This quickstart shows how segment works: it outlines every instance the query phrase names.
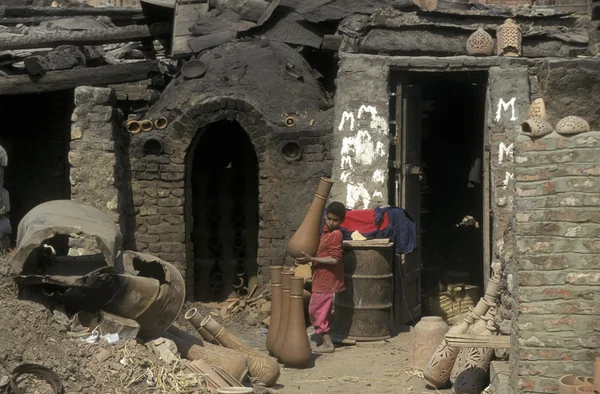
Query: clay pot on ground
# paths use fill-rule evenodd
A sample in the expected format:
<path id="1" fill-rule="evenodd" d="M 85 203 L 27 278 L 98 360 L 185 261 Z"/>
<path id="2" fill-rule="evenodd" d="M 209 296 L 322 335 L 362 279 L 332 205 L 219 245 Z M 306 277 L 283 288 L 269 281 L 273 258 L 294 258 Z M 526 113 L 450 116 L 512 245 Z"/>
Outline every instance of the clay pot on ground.
<path id="1" fill-rule="evenodd" d="M 466 48 L 469 55 L 476 56 L 488 56 L 493 54 L 494 45 L 494 41 L 491 35 L 488 34 L 484 29 L 480 27 L 469 37 L 466 44 Z"/>
<path id="2" fill-rule="evenodd" d="M 253 388 L 245 387 L 227 387 L 225 388 L 218 388 L 216 392 L 218 394 L 249 394 L 254 393 L 254 389 Z"/>
<path id="3" fill-rule="evenodd" d="M 546 110 L 544 100 L 541 98 L 537 98 L 539 99 L 534 100 L 530 105 L 528 113 L 528 118 L 541 118 L 546 120 L 547 118 Z"/>
<path id="4" fill-rule="evenodd" d="M 209 315 L 202 320 L 201 326 L 221 343 L 225 347 L 236 351 L 243 354 L 247 357 L 248 368 L 250 376 L 257 378 L 262 383 L 268 387 L 275 384 L 280 375 L 279 365 L 277 361 L 265 354 L 251 348 L 237 338 L 223 327 Z"/>
<path id="5" fill-rule="evenodd" d="M 271 304 L 270 319 L 266 342 L 266 348 L 271 355 L 274 355 L 274 347 L 277 336 L 282 303 L 282 287 L 281 282 L 282 278 L 282 266 L 270 266 L 271 288 Z"/>
<path id="6" fill-rule="evenodd" d="M 316 192 L 312 203 L 303 221 L 289 241 L 287 249 L 291 257 L 296 258 L 302 257 L 302 251 L 312 256 L 316 254 L 318 248 L 320 237 L 320 227 L 322 214 L 331 189 L 334 182 L 330 179 L 322 177 Z"/>
<path id="7" fill-rule="evenodd" d="M 198 332 L 205 341 L 218 345 L 219 345 L 218 341 L 204 328 L 201 326 L 202 318 L 198 312 L 197 308 L 190 308 L 183 317 L 189 321 L 192 326 L 195 327 Z"/>
<path id="8" fill-rule="evenodd" d="M 545 120 L 541 118 L 530 118 L 521 124 L 522 133 L 531 137 L 541 137 L 552 133 L 553 129 L 551 125 Z"/>
<path id="9" fill-rule="evenodd" d="M 281 309 L 277 334 L 273 349 L 273 353 L 279 360 L 279 352 L 283 344 L 284 339 L 287 328 L 290 305 L 290 294 L 291 278 L 294 274 L 294 272 L 290 270 L 285 270 L 287 271 L 282 271 L 282 285 L 281 290 L 282 294 L 281 299 Z"/>
<path id="10" fill-rule="evenodd" d="M 521 56 L 522 33 L 520 27 L 511 19 L 507 19 L 504 24 L 498 27 L 496 37 L 497 35 L 497 52 L 498 56 L 507 56 L 514 57 Z"/>
<path id="11" fill-rule="evenodd" d="M 423 369 L 433 354 L 444 338 L 449 329 L 448 325 L 444 322 L 442 318 L 437 316 L 427 316 L 429 317 L 424 317 L 414 326 L 415 333 L 411 357 L 411 367 L 419 369 Z"/>
<path id="12" fill-rule="evenodd" d="M 283 342 L 278 351 L 278 355 L 279 359 L 285 366 L 295 368 L 305 368 L 311 358 L 312 352 L 306 329 L 306 323 L 304 313 L 303 286 L 304 282 L 303 278 L 291 277 L 291 284 L 288 322 Z"/>
<path id="13" fill-rule="evenodd" d="M 599 356 L 595 358 L 594 367 L 594 373 L 593 382 L 594 390 L 596 391 L 600 391 L 600 356 Z"/>
<path id="14" fill-rule="evenodd" d="M 555 128 L 558 134 L 565 135 L 569 135 L 578 134 L 590 131 L 590 127 L 587 121 L 582 118 L 575 116 L 569 116 L 560 120 L 557 124 Z"/>
<path id="15" fill-rule="evenodd" d="M 577 380 L 575 375 L 571 374 L 563 376 L 559 379 L 559 394 L 577 394 L 576 388 L 585 384 Z"/>

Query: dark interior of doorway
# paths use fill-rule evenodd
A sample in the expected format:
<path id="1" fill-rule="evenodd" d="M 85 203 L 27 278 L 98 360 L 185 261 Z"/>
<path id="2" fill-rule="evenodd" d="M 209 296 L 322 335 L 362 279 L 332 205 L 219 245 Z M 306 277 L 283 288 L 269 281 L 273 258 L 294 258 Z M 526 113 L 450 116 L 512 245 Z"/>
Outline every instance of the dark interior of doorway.
<path id="1" fill-rule="evenodd" d="M 0 96 L 0 116 L 2 123 L 0 134 L 0 145 L 6 149 L 8 157 L 8 165 L 5 170 L 4 187 L 10 192 L 11 209 L 10 216 L 12 231 L 11 239 L 14 245 L 17 234 L 17 226 L 28 211 L 43 202 L 60 199 L 70 199 L 69 165 L 68 159 L 71 119 L 74 108 L 73 90 L 67 90 L 38 94 L 11 96 Z"/>
<path id="2" fill-rule="evenodd" d="M 193 226 L 191 236 L 194 247 L 194 293 L 196 300 L 205 301 L 223 300 L 233 296 L 244 296 L 257 284 L 258 218 L 258 160 L 252 143 L 248 135 L 237 122 L 220 121 L 210 125 L 201 133 L 194 152 L 191 177 Z"/>
<path id="3" fill-rule="evenodd" d="M 453 285 L 467 284 L 480 287 L 469 291 L 477 293 L 482 289 L 484 257 L 483 210 L 484 193 L 483 186 L 483 149 L 487 78 L 487 72 L 454 72 L 450 73 L 411 73 L 411 82 L 422 86 L 421 162 L 423 173 L 421 185 L 421 215 L 420 220 L 423 264 L 422 289 L 425 295 L 451 290 Z M 423 313 L 427 314 L 428 301 L 425 297 Z M 472 294 L 476 301 L 480 294 Z"/>

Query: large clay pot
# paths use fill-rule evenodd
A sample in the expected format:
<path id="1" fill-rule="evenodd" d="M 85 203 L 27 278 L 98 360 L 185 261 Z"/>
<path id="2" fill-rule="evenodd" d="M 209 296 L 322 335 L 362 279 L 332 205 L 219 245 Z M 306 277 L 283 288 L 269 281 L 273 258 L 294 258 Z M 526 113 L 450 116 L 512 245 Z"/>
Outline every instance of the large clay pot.
<path id="1" fill-rule="evenodd" d="M 280 361 L 288 367 L 297 368 L 303 368 L 307 365 L 311 358 L 312 353 L 306 329 L 306 324 L 304 315 L 303 278 L 295 277 L 291 277 L 290 305 L 288 322 L 283 343 L 279 350 L 278 356 Z"/>
<path id="2" fill-rule="evenodd" d="M 494 349 L 488 348 L 473 348 L 467 349 L 463 348 L 459 353 L 455 365 L 458 372 L 454 380 L 454 384 L 453 388 L 455 394 L 480 394 L 488 381 L 489 375 L 488 371 L 492 357 L 494 354 Z M 472 335 L 488 335 L 486 336 L 496 335 L 497 331 L 497 327 L 494 322 L 495 308 L 491 308 L 487 315 L 480 320 L 487 322 L 485 326 L 480 332 L 473 327 Z M 452 374 L 456 371 L 453 369 Z"/>
<path id="3" fill-rule="evenodd" d="M 332 186 L 334 182 L 330 179 L 322 177 L 309 210 L 301 224 L 289 241 L 287 251 L 294 258 L 302 257 L 302 252 L 315 256 L 318 248 L 320 237 L 320 227 L 322 214 Z"/>
<path id="4" fill-rule="evenodd" d="M 273 349 L 274 354 L 279 360 L 279 350 L 280 350 L 284 340 L 286 331 L 287 329 L 289 312 L 290 302 L 290 294 L 291 278 L 294 274 L 294 272 L 290 270 L 282 271 L 282 285 L 281 290 L 282 294 L 281 299 L 281 309 L 279 322 L 277 334 Z"/>
<path id="5" fill-rule="evenodd" d="M 282 286 L 281 282 L 282 278 L 282 266 L 270 266 L 271 286 L 271 302 L 270 321 L 266 341 L 266 348 L 270 354 L 274 355 L 274 347 L 277 336 L 282 303 Z"/>
<path id="6" fill-rule="evenodd" d="M 430 316 L 424 317 L 415 326 L 415 336 L 413 342 L 413 346 L 410 365 L 414 368 L 423 369 L 438 346 L 441 343 L 449 329 L 448 325 L 444 322 L 442 318 L 437 316 Z"/>
<path id="7" fill-rule="evenodd" d="M 265 354 L 255 350 L 249 347 L 229 332 L 209 315 L 205 317 L 201 324 L 208 332 L 212 335 L 225 347 L 239 352 L 247 356 L 248 369 L 251 376 L 256 378 L 267 387 L 274 385 L 277 381 L 280 375 L 279 365 L 277 361 Z"/>

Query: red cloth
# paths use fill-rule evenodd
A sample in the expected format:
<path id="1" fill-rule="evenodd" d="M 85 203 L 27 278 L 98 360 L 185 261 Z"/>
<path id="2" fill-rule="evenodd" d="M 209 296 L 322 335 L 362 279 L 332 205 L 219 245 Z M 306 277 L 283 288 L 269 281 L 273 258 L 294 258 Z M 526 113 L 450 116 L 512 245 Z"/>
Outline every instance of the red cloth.
<path id="1" fill-rule="evenodd" d="M 375 210 L 347 210 L 344 222 L 341 223 L 341 227 L 345 228 L 351 232 L 358 231 L 363 234 L 387 228 L 389 222 L 387 212 L 385 212 L 383 220 L 379 227 L 377 227 L 375 219 L 376 219 Z"/>
<path id="2" fill-rule="evenodd" d="M 327 334 L 330 330 L 331 313 L 333 302 L 333 293 L 313 293 L 311 296 L 308 309 L 311 322 L 317 334 Z"/>
<path id="3" fill-rule="evenodd" d="M 338 229 L 330 232 L 327 226 L 324 226 L 323 232 L 321 236 L 319 246 L 316 257 L 326 257 L 330 256 L 337 259 L 338 263 L 334 265 L 313 263 L 312 268 L 312 293 L 337 293 L 344 290 L 344 279 L 342 242 L 343 238 L 342 232 Z"/>

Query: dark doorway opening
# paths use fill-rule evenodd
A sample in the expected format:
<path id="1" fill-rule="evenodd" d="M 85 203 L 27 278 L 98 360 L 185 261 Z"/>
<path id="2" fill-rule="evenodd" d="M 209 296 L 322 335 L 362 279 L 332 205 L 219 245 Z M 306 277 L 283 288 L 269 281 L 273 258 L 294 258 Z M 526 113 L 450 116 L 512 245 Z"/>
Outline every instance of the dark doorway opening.
<path id="1" fill-rule="evenodd" d="M 191 170 L 192 206 L 193 222 L 191 236 L 194 249 L 194 296 L 196 300 L 205 301 L 223 300 L 233 296 L 245 296 L 257 283 L 258 219 L 258 159 L 253 145 L 248 135 L 237 122 L 220 121 L 212 124 L 202 131 L 196 143 Z"/>
<path id="2" fill-rule="evenodd" d="M 12 229 L 11 239 L 14 245 L 17 234 L 17 227 L 24 215 L 36 206 L 44 202 L 60 199 L 70 199 L 69 165 L 68 160 L 70 137 L 71 117 L 75 106 L 72 90 L 38 94 L 11 96 L 0 96 L 0 117 L 3 121 L 0 137 L 0 145 L 4 147 L 8 156 L 8 165 L 5 170 L 4 179 L 4 187 L 10 194 L 11 209 L 10 218 Z"/>
<path id="3" fill-rule="evenodd" d="M 486 96 L 488 75 L 486 71 L 472 72 L 410 72 L 394 74 L 401 102 L 397 107 L 402 119 L 398 121 L 398 140 L 406 147 L 397 150 L 395 159 L 401 163 L 397 178 L 401 187 L 396 201 L 405 208 L 417 224 L 419 242 L 415 251 L 403 257 L 407 266 L 422 267 L 420 287 L 422 314 L 451 318 L 463 311 L 459 304 L 465 305 L 465 312 L 472 301 L 477 302 L 483 288 L 484 266 L 489 263 L 488 254 L 483 251 L 489 246 L 489 217 L 483 217 L 489 190 L 484 187 L 488 173 L 483 171 L 489 164 L 484 150 L 485 130 Z"/>

